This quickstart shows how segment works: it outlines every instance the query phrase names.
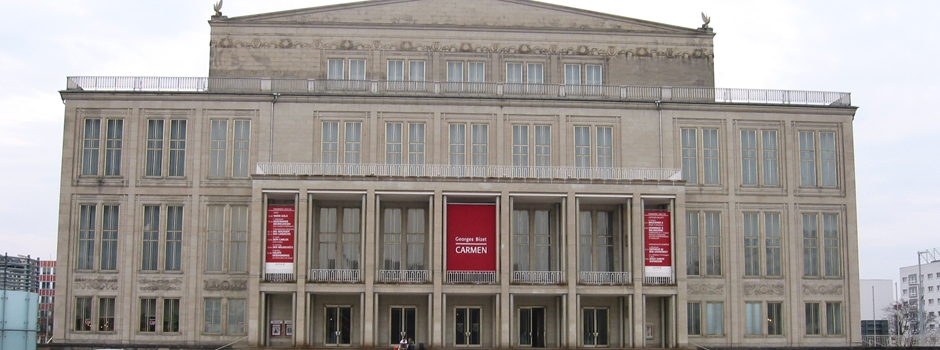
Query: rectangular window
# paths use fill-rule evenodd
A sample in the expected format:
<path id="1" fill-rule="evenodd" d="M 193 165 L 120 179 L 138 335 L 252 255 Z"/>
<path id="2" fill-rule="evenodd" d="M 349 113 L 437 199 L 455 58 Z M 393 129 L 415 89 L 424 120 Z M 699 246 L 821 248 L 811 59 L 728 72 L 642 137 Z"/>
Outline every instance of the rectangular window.
<path id="1" fill-rule="evenodd" d="M 719 212 L 709 212 L 687 211 L 687 234 L 686 238 L 687 250 L 687 275 L 692 276 L 701 275 L 703 271 L 705 276 L 721 276 L 721 221 Z M 704 256 L 705 267 L 704 272 L 700 267 L 700 263 Z"/>
<path id="2" fill-rule="evenodd" d="M 543 167 L 551 165 L 551 128 L 547 125 L 534 125 L 518 124 L 512 126 L 513 134 L 513 141 L 512 152 L 513 166 L 523 167 L 530 166 L 536 166 Z M 530 136 L 531 129 L 535 131 L 534 135 Z"/>
<path id="3" fill-rule="evenodd" d="M 783 335 L 783 311 L 782 302 L 767 302 L 767 335 Z"/>
<path id="4" fill-rule="evenodd" d="M 821 335 L 820 320 L 820 307 L 819 303 L 806 303 L 804 315 L 805 319 L 805 330 L 807 335 Z"/>
<path id="5" fill-rule="evenodd" d="M 513 166 L 529 166 L 529 138 L 528 134 L 529 130 L 529 125 L 512 125 L 512 132 L 513 136 L 512 143 L 512 152 Z"/>
<path id="6" fill-rule="evenodd" d="M 98 175 L 103 173 L 106 176 L 117 176 L 121 175 L 121 157 L 123 138 L 123 119 L 85 119 L 84 123 L 82 153 L 82 175 Z M 104 153 L 104 160 L 103 164 L 99 164 L 101 153 Z M 103 120 L 105 131 L 101 131 Z M 104 140 L 100 139 L 104 135 Z M 100 148 L 104 145 L 104 149 Z"/>
<path id="7" fill-rule="evenodd" d="M 330 164 L 358 164 L 361 160 L 361 122 L 348 122 L 342 123 L 334 121 L 326 121 L 321 124 L 322 128 L 321 133 L 321 163 Z M 340 150 L 339 144 L 343 144 L 342 150 Z M 344 131 L 340 131 L 340 126 L 343 126 Z"/>
<path id="8" fill-rule="evenodd" d="M 384 208 L 383 213 L 382 233 L 384 270 L 425 270 L 425 243 L 427 239 L 426 234 L 426 210 L 422 208 Z"/>
<path id="9" fill-rule="evenodd" d="M 101 205 L 103 214 L 100 218 L 96 215 L 98 206 L 93 204 L 84 204 L 79 206 L 79 226 L 78 249 L 76 269 L 81 270 L 94 270 L 97 258 L 99 270 L 116 270 L 118 226 L 119 211 L 117 205 Z M 100 243 L 100 249 L 96 254 L 96 247 Z M 96 225 L 99 219 L 102 224 Z"/>
<path id="10" fill-rule="evenodd" d="M 463 72 L 463 68 L 464 62 L 448 61 L 447 64 L 447 82 L 464 82 Z"/>
<path id="11" fill-rule="evenodd" d="M 743 214 L 744 236 L 744 264 L 746 276 L 781 276 L 781 252 L 780 229 L 780 213 L 764 213 L 750 212 Z"/>
<path id="12" fill-rule="evenodd" d="M 394 165 L 398 165 L 402 164 L 402 123 L 386 123 L 386 164 Z"/>
<path id="13" fill-rule="evenodd" d="M 826 322 L 827 320 L 826 333 L 829 335 L 843 335 L 842 322 L 842 304 L 839 302 L 826 302 Z"/>
<path id="14" fill-rule="evenodd" d="M 575 163 L 576 167 L 583 168 L 595 167 L 600 168 L 609 168 L 613 166 L 612 143 L 612 127 L 608 126 L 597 126 L 593 128 L 586 126 L 576 126 L 574 131 L 575 135 Z M 592 143 L 592 135 L 594 140 Z"/>
<path id="15" fill-rule="evenodd" d="M 144 218 L 142 244 L 141 270 L 148 271 L 153 271 L 157 270 L 159 252 L 160 232 L 160 207 L 153 205 L 144 206 Z"/>
<path id="16" fill-rule="evenodd" d="M 762 335 L 762 323 L 763 323 L 761 307 L 761 302 L 747 302 L 745 305 L 745 312 L 746 316 L 745 320 L 746 328 L 746 335 Z"/>
<path id="17" fill-rule="evenodd" d="M 156 311 L 157 299 L 153 298 L 142 298 L 140 301 L 140 307 L 139 311 L 140 315 L 139 328 L 139 332 L 156 332 L 156 328 L 157 316 Z"/>
<path id="18" fill-rule="evenodd" d="M 159 119 L 152 119 L 148 122 L 145 176 L 152 177 L 159 177 L 163 176 L 174 177 L 184 176 L 185 167 L 186 120 L 169 119 L 169 131 L 165 127 L 167 120 Z"/>
<path id="19" fill-rule="evenodd" d="M 98 299 L 98 331 L 109 332 L 114 331 L 115 300 L 113 297 L 104 297 Z"/>
<path id="20" fill-rule="evenodd" d="M 707 331 L 707 335 L 723 335 L 723 302 L 706 302 Z"/>
<path id="21" fill-rule="evenodd" d="M 779 181 L 777 151 L 776 130 L 741 130 L 742 167 L 742 185 L 778 186 Z"/>
<path id="22" fill-rule="evenodd" d="M 211 334 L 220 334 L 221 332 L 222 299 L 218 298 L 206 298 L 204 302 L 204 322 L 205 326 L 204 333 Z"/>
<path id="23" fill-rule="evenodd" d="M 405 81 L 404 65 L 404 61 L 400 60 L 389 60 L 387 63 L 387 80 L 392 81 Z"/>
<path id="24" fill-rule="evenodd" d="M 409 133 L 408 134 L 408 164 L 421 165 L 425 164 L 425 124 L 421 123 L 409 123 L 408 126 Z"/>
<path id="25" fill-rule="evenodd" d="M 247 233 L 248 227 L 247 206 L 239 205 L 226 206 L 222 205 L 210 205 L 207 209 L 207 219 L 206 272 L 247 272 Z M 224 264 L 226 254 L 228 254 L 228 264 Z M 228 249 L 224 249 L 227 243 Z"/>
<path id="26" fill-rule="evenodd" d="M 317 250 L 318 256 L 317 269 L 326 269 L 359 270 L 360 235 L 361 227 L 360 223 L 361 219 L 360 208 L 338 206 L 334 207 L 319 207 L 318 212 L 319 219 L 317 238 L 318 245 Z"/>
<path id="27" fill-rule="evenodd" d="M 179 332 L 179 317 L 180 299 L 163 299 L 163 321 L 162 332 Z"/>
<path id="28" fill-rule="evenodd" d="M 513 271 L 552 271 L 552 244 L 552 216 L 550 210 L 534 209 L 524 209 L 522 210 L 513 210 L 512 224 L 513 240 Z"/>
<path id="29" fill-rule="evenodd" d="M 472 165 L 481 166 L 488 164 L 488 124 L 469 124 L 470 130 L 470 141 L 467 145 L 466 130 L 468 124 L 456 123 L 449 124 L 449 153 L 450 165 L 464 165 L 468 164 Z M 470 150 L 469 159 L 467 157 L 466 150 L 469 146 Z"/>
<path id="30" fill-rule="evenodd" d="M 233 120 L 231 131 L 229 120 L 219 119 L 213 119 L 211 122 L 210 139 L 209 177 L 223 177 L 244 178 L 248 176 L 248 166 L 250 138 L 250 120 Z M 231 152 L 231 165 L 227 161 L 229 152 Z"/>
<path id="31" fill-rule="evenodd" d="M 838 187 L 838 180 L 837 157 L 834 132 L 799 131 L 801 180 L 801 186 L 808 187 Z"/>
<path id="32" fill-rule="evenodd" d="M 245 299 L 228 299 L 227 328 L 227 334 L 238 334 L 245 333 L 244 327 L 245 319 Z"/>
<path id="33" fill-rule="evenodd" d="M 145 205 L 143 211 L 144 215 L 143 226 L 141 265 L 141 271 L 157 271 L 159 264 L 159 259 L 163 257 L 163 270 L 168 271 L 179 271 L 181 267 L 182 228 L 183 222 L 182 214 L 183 206 L 173 206 Z M 159 249 L 162 242 L 166 251 L 161 254 Z M 165 212 L 165 218 L 162 218 L 161 211 Z"/>
<path id="34" fill-rule="evenodd" d="M 426 80 L 425 69 L 425 65 L 426 67 L 425 61 L 409 61 L 409 68 L 408 75 L 410 81 L 422 82 Z"/>
<path id="35" fill-rule="evenodd" d="M 543 167 L 551 166 L 551 127 L 547 125 L 535 125 L 535 149 L 536 153 L 535 156 L 536 166 Z"/>
<path id="36" fill-rule="evenodd" d="M 341 80 L 345 79 L 345 70 L 344 65 L 345 61 L 341 59 L 328 59 L 328 69 L 327 80 Z"/>
<path id="37" fill-rule="evenodd" d="M 323 122 L 322 125 L 321 154 L 321 162 L 328 164 L 335 164 L 339 163 L 338 153 L 339 137 L 338 127 L 339 123 L 337 122 Z"/>
<path id="38" fill-rule="evenodd" d="M 75 297 L 74 331 L 91 331 L 92 321 L 92 297 Z"/>
<path id="39" fill-rule="evenodd" d="M 483 62 L 468 62 L 468 70 L 467 81 L 473 83 L 480 83 L 485 82 L 485 66 Z"/>
<path id="40" fill-rule="evenodd" d="M 505 91 L 508 93 L 542 93 L 543 89 L 540 85 L 544 83 L 543 70 L 543 64 L 535 63 L 509 62 L 506 68 L 506 83 Z"/>
<path id="41" fill-rule="evenodd" d="M 579 271 L 586 272 L 615 272 L 616 258 L 614 249 L 617 245 L 614 233 L 615 229 L 614 212 L 602 210 L 579 211 L 578 223 L 579 257 Z"/>
<path id="42" fill-rule="evenodd" d="M 183 232 L 183 206 L 166 206 L 167 214 L 166 231 L 164 271 L 180 271 L 181 267 L 181 252 Z"/>
<path id="43" fill-rule="evenodd" d="M 839 228 L 839 215 L 830 213 L 802 213 L 803 225 L 804 276 L 820 276 L 821 271 L 823 277 L 842 277 L 841 262 L 841 238 Z M 823 233 L 823 239 L 821 248 L 818 233 L 821 229 Z M 820 272 L 820 259 L 824 263 Z M 821 214 L 822 218 L 821 227 L 819 218 Z"/>
<path id="44" fill-rule="evenodd" d="M 688 335 L 702 335 L 702 317 L 701 302 L 689 302 L 687 305 L 688 331 Z"/>
<path id="45" fill-rule="evenodd" d="M 705 129 L 683 128 L 680 130 L 682 161 L 682 170 L 684 179 L 688 182 L 694 184 L 715 185 L 720 184 L 720 158 L 718 129 Z M 701 132 L 701 141 L 699 144 L 697 134 Z"/>
<path id="46" fill-rule="evenodd" d="M 407 164 L 414 164 L 419 165 L 425 163 L 425 124 L 421 123 L 390 122 L 386 124 L 386 164 L 394 165 Z M 405 125 L 407 125 L 407 134 L 403 134 Z M 408 163 L 403 163 L 406 159 Z M 403 147 L 407 144 L 407 148 Z"/>

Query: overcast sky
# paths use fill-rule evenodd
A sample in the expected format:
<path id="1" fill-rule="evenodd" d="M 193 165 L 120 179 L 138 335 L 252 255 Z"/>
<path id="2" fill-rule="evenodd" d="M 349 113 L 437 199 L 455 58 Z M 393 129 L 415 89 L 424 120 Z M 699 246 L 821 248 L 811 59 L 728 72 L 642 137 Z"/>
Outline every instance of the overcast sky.
<path id="1" fill-rule="evenodd" d="M 940 121 L 933 105 L 940 93 L 940 40 L 936 24 L 940 1 L 780 1 L 558 0 L 551 3 L 692 28 L 701 26 L 700 11 L 709 15 L 714 29 L 716 87 L 811 90 L 851 92 L 853 104 L 860 107 L 854 121 L 858 204 L 858 227 L 861 278 L 898 279 L 898 267 L 917 264 L 917 250 L 940 247 L 940 180 L 932 177 L 940 172 L 936 155 L 940 154 Z M 0 252 L 54 258 L 59 196 L 63 115 L 63 104 L 57 92 L 65 88 L 66 76 L 206 76 L 208 71 L 209 25 L 213 0 L 89 0 L 43 1 L 0 0 L 0 165 Z M 230 17 L 339 3 L 344 1 L 258 0 L 225 0 L 222 12 Z"/>

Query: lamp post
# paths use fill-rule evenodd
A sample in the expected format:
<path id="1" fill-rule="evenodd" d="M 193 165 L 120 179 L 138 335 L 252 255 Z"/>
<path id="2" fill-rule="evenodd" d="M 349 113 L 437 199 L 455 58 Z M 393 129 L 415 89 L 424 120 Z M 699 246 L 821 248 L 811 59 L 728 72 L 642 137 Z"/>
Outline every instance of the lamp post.
<path id="1" fill-rule="evenodd" d="M 921 270 L 921 266 L 922 256 L 930 254 L 930 251 L 918 251 L 918 270 L 917 274 L 918 304 L 917 308 L 918 316 L 918 340 L 922 340 L 924 335 L 925 327 L 925 306 L 924 297 L 923 276 Z"/>

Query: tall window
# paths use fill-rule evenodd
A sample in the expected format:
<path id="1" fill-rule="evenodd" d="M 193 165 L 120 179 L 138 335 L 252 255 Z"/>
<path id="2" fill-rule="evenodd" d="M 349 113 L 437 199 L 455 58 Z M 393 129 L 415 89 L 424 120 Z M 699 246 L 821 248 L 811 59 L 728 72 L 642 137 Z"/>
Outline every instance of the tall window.
<path id="1" fill-rule="evenodd" d="M 553 241 L 552 223 L 553 217 L 551 210 L 547 209 L 518 209 L 513 211 L 512 223 L 513 241 L 513 271 L 552 271 L 553 255 L 552 245 Z"/>
<path id="2" fill-rule="evenodd" d="M 409 164 L 418 165 L 425 164 L 425 123 L 417 123 L 390 122 L 386 124 L 386 164 L 392 165 L 405 164 Z"/>
<path id="3" fill-rule="evenodd" d="M 681 136 L 682 171 L 684 179 L 689 183 L 693 184 L 716 185 L 720 183 L 719 171 L 720 173 L 718 129 L 709 129 L 683 128 L 680 130 Z"/>
<path id="4" fill-rule="evenodd" d="M 156 332 L 157 316 L 157 298 L 140 298 L 139 321 L 139 332 Z"/>
<path id="5" fill-rule="evenodd" d="M 179 271 L 181 267 L 181 248 L 182 244 L 183 206 L 173 206 L 145 205 L 143 211 L 144 215 L 141 257 L 141 270 L 148 271 L 157 271 L 160 264 L 159 260 L 163 257 L 163 270 L 168 271 Z M 161 242 L 165 251 L 161 255 L 160 250 Z M 161 211 L 165 213 L 165 218 L 161 216 Z"/>
<path id="6" fill-rule="evenodd" d="M 576 167 L 583 168 L 595 167 L 600 168 L 609 168 L 613 166 L 612 147 L 612 126 L 598 126 L 594 127 L 586 126 L 575 126 L 575 163 Z"/>
<path id="7" fill-rule="evenodd" d="M 82 175 L 92 175 L 117 176 L 121 175 L 121 158 L 123 138 L 123 119 L 84 119 L 82 154 Z M 103 163 L 100 158 L 100 153 L 104 154 Z"/>
<path id="8" fill-rule="evenodd" d="M 321 152 L 321 163 L 330 164 L 357 164 L 361 162 L 361 156 L 362 142 L 361 138 L 362 130 L 362 126 L 361 122 L 348 122 L 326 121 L 322 123 Z"/>
<path id="9" fill-rule="evenodd" d="M 782 272 L 781 263 L 781 250 L 780 213 L 768 213 L 748 212 L 743 214 L 744 236 L 744 264 L 746 276 L 781 276 Z"/>
<path id="10" fill-rule="evenodd" d="M 783 324 L 784 319 L 783 302 L 767 302 L 767 335 L 783 335 L 784 323 Z"/>
<path id="11" fill-rule="evenodd" d="M 512 125 L 513 139 L 512 154 L 513 166 L 531 166 L 544 167 L 551 166 L 551 127 L 548 125 L 522 125 Z M 534 135 L 530 134 L 530 130 L 534 130 Z"/>
<path id="12" fill-rule="evenodd" d="M 842 319 L 842 306 L 841 302 L 826 302 L 826 331 L 828 335 L 839 335 L 843 334 Z"/>
<path id="13" fill-rule="evenodd" d="M 745 316 L 746 334 L 751 336 L 760 335 L 769 335 L 771 336 L 783 334 L 783 311 L 781 302 L 747 302 L 745 305 Z M 766 311 L 763 310 L 763 306 L 766 306 Z M 766 328 L 766 332 L 762 331 Z"/>
<path id="14" fill-rule="evenodd" d="M 248 178 L 248 169 L 250 138 L 250 120 L 242 120 L 212 119 L 210 123 L 210 144 L 209 177 L 219 177 Z"/>
<path id="15" fill-rule="evenodd" d="M 208 334 L 245 334 L 245 299 L 219 298 L 204 298 L 204 328 L 203 333 Z"/>
<path id="16" fill-rule="evenodd" d="M 745 311 L 746 319 L 745 317 L 746 333 L 748 335 L 762 335 L 762 324 L 763 322 L 761 309 L 762 303 L 760 302 L 747 302 L 745 305 Z"/>
<path id="17" fill-rule="evenodd" d="M 579 271 L 586 272 L 614 272 L 616 259 L 615 252 L 616 242 L 614 212 L 601 210 L 583 210 L 579 212 L 578 223 L 579 251 Z"/>
<path id="18" fill-rule="evenodd" d="M 742 185 L 778 186 L 779 182 L 777 134 L 777 130 L 741 130 L 742 174 Z"/>
<path id="19" fill-rule="evenodd" d="M 800 156 L 801 178 L 801 186 L 806 187 L 838 187 L 837 174 L 837 158 L 834 132 L 799 131 Z"/>
<path id="20" fill-rule="evenodd" d="M 98 299 L 98 331 L 109 332 L 114 331 L 115 303 L 115 297 L 102 297 Z"/>
<path id="21" fill-rule="evenodd" d="M 360 208 L 337 205 L 329 205 L 318 208 L 317 256 L 316 269 L 338 269 L 355 270 L 359 269 L 360 258 L 361 224 L 361 213 Z"/>
<path id="22" fill-rule="evenodd" d="M 162 325 L 162 332 L 179 332 L 180 304 L 180 299 L 164 299 L 163 302 Z"/>
<path id="23" fill-rule="evenodd" d="M 804 320 L 805 318 L 805 331 L 807 335 L 817 335 L 821 334 L 820 317 L 820 303 L 811 302 L 813 303 L 805 303 Z"/>
<path id="24" fill-rule="evenodd" d="M 689 302 L 687 305 L 687 335 L 702 335 L 702 306 L 701 302 Z"/>
<path id="25" fill-rule="evenodd" d="M 723 302 L 706 302 L 707 330 L 707 335 L 723 335 Z"/>
<path id="26" fill-rule="evenodd" d="M 686 217 L 687 275 L 692 276 L 721 276 L 721 221 L 719 212 L 686 211 Z M 700 264 L 704 260 L 705 268 L 701 269 Z"/>
<path id="27" fill-rule="evenodd" d="M 468 124 L 458 123 L 451 123 L 449 126 L 449 153 L 450 165 L 488 165 L 488 124 L 469 124 L 471 133 L 468 145 L 467 130 Z M 470 148 L 470 155 L 467 154 L 467 148 Z"/>
<path id="28" fill-rule="evenodd" d="M 93 270 L 97 267 L 100 271 L 117 270 L 117 248 L 119 216 L 119 206 L 113 205 L 81 204 L 79 208 L 79 220 L 78 251 L 76 265 L 77 270 Z M 101 215 L 99 216 L 99 207 Z"/>
<path id="29" fill-rule="evenodd" d="M 803 229 L 804 276 L 811 277 L 820 276 L 821 271 L 823 277 L 842 277 L 841 262 L 841 237 L 839 229 L 839 215 L 832 213 L 802 213 Z M 819 233 L 821 229 L 823 233 L 822 247 L 820 247 Z M 823 270 L 820 271 L 820 261 L 823 262 Z"/>
<path id="30" fill-rule="evenodd" d="M 382 222 L 382 242 L 383 270 L 426 270 L 425 253 L 427 225 L 426 209 L 413 207 L 389 207 L 383 209 Z"/>
<path id="31" fill-rule="evenodd" d="M 159 119 L 150 119 L 148 122 L 145 176 L 152 177 L 180 177 L 185 175 L 185 168 L 186 120 L 174 119 L 169 120 Z M 165 128 L 169 121 L 169 129 Z"/>
<path id="32" fill-rule="evenodd" d="M 247 272 L 247 243 L 248 221 L 248 207 L 243 205 L 210 205 L 207 209 L 207 233 L 206 272 L 219 272 L 240 273 Z"/>
<path id="33" fill-rule="evenodd" d="M 408 91 L 415 90 L 422 90 L 425 86 L 423 82 L 427 79 L 425 71 L 426 63 L 422 60 L 388 60 L 387 74 L 389 83 L 388 86 L 391 90 L 404 90 Z M 404 83 L 407 81 L 411 83 Z"/>
<path id="34" fill-rule="evenodd" d="M 92 297 L 75 297 L 74 322 L 74 331 L 92 331 Z"/>

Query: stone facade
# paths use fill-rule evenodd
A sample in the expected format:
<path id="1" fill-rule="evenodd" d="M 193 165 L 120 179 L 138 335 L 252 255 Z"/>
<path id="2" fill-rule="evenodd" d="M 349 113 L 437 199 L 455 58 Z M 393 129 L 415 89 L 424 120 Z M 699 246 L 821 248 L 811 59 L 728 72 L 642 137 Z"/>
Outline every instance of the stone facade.
<path id="1" fill-rule="evenodd" d="M 203 345 L 240 342 L 259 347 L 389 347 L 404 335 L 433 348 L 598 347 L 679 347 L 698 345 L 844 346 L 860 341 L 852 107 L 845 93 L 715 89 L 711 30 L 683 28 L 523 0 L 382 0 L 239 17 L 212 17 L 209 78 L 115 79 L 71 78 L 61 97 L 66 101 L 60 221 L 56 341 L 61 343 Z M 496 241 L 483 252 L 495 268 L 456 269 L 454 213 L 463 205 L 488 206 L 495 224 L 478 232 Z M 667 212 L 666 268 L 647 267 L 648 212 Z M 290 240 L 279 242 L 271 220 L 279 209 L 292 214 Z"/>

